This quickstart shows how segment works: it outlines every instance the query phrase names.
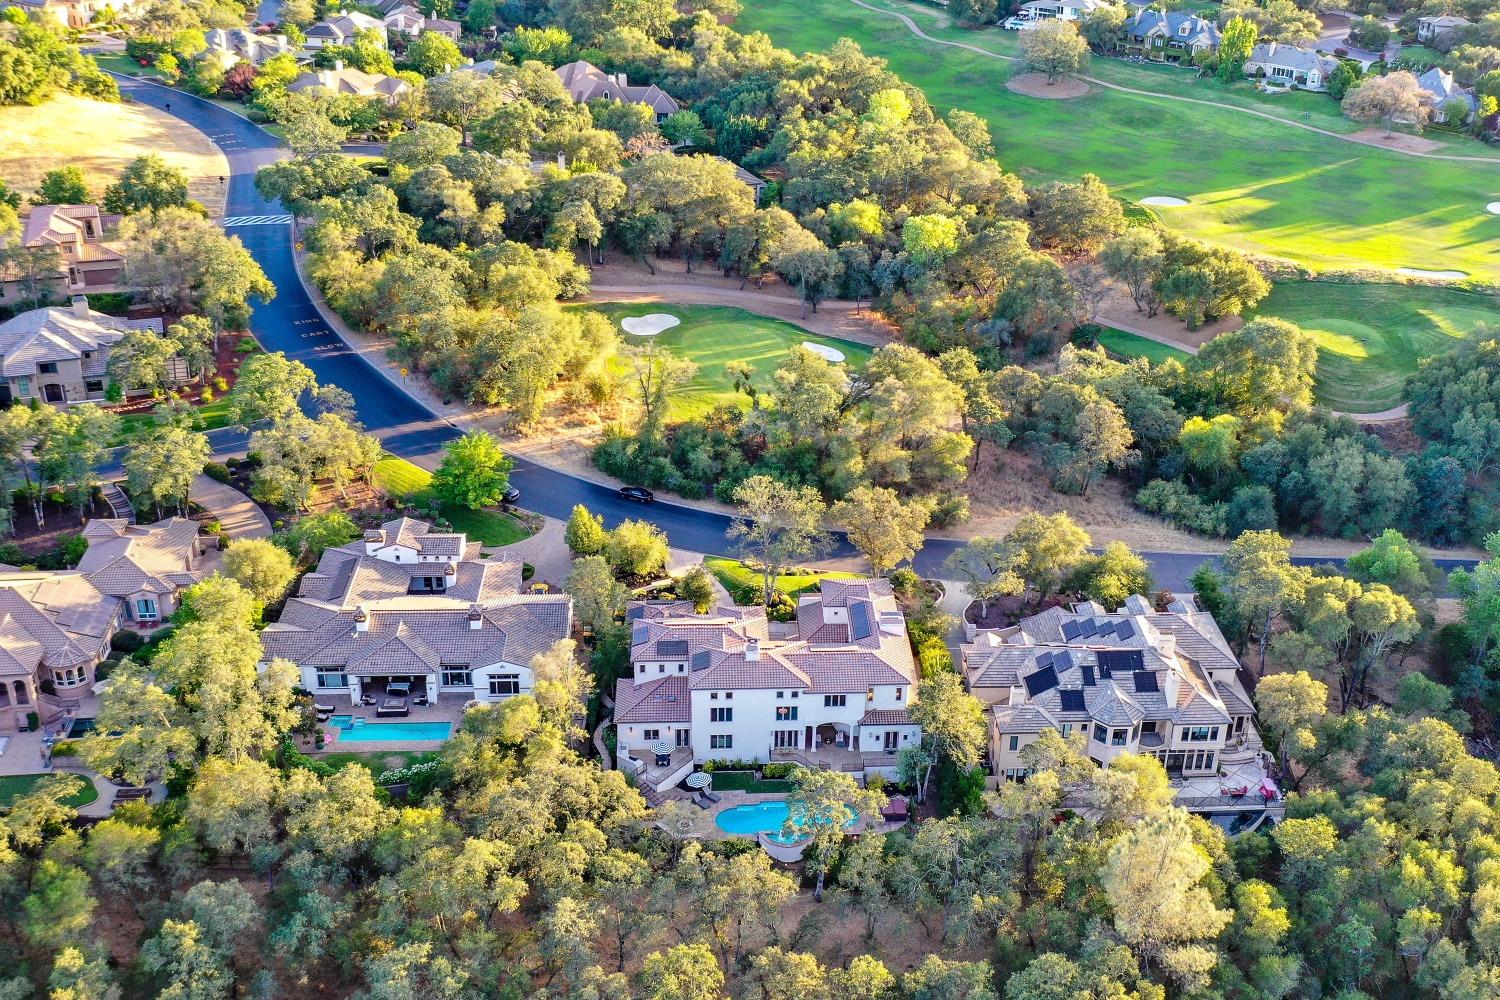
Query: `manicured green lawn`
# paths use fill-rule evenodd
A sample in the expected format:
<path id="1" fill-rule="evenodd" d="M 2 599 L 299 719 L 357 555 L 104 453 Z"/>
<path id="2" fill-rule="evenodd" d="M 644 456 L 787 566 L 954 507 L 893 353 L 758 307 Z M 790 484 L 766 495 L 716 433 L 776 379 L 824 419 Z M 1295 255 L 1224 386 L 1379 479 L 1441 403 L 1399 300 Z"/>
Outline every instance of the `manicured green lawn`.
<path id="1" fill-rule="evenodd" d="M 1187 352 L 1132 333 L 1107 327 L 1099 336 L 1099 343 L 1112 353 L 1126 358 L 1145 357 L 1154 365 L 1170 359 L 1184 360 L 1190 356 Z"/>
<path id="2" fill-rule="evenodd" d="M 435 759 L 441 755 L 439 751 L 377 751 L 373 752 L 339 752 L 320 755 L 318 759 L 336 768 L 341 768 L 350 762 L 369 769 L 374 777 L 378 777 L 386 771 L 401 768 Z"/>
<path id="3" fill-rule="evenodd" d="M 717 792 L 728 791 L 741 791 L 757 793 L 789 793 L 794 789 L 791 781 L 783 779 L 757 780 L 753 771 L 714 771 L 712 777 L 712 789 Z"/>
<path id="4" fill-rule="evenodd" d="M 522 523 L 511 515 L 493 509 L 470 510 L 446 503 L 442 508 L 442 515 L 453 525 L 453 530 L 464 533 L 472 540 L 491 546 L 508 545 L 528 537 L 530 533 Z M 431 498 L 431 474 L 406 460 L 387 455 L 376 464 L 372 476 L 375 487 L 391 496 L 424 508 Z"/>
<path id="5" fill-rule="evenodd" d="M 729 404 L 749 407 L 748 397 L 735 391 L 724 367 L 731 362 L 747 362 L 756 372 L 756 383 L 763 391 L 774 372 L 793 347 L 807 341 L 840 350 L 852 368 L 862 367 L 872 353 L 869 347 L 851 342 L 820 336 L 789 323 L 731 307 L 642 303 L 603 303 L 589 305 L 614 320 L 656 313 L 668 313 L 682 320 L 681 324 L 657 335 L 654 339 L 663 346 L 698 365 L 697 377 L 672 395 L 672 418 L 682 420 L 699 416 L 720 405 Z M 648 339 L 621 332 L 625 343 L 642 343 Z"/>
<path id="6" fill-rule="evenodd" d="M 156 425 L 156 418 L 153 411 L 120 414 L 120 432 L 114 444 L 121 446 L 128 444 L 134 439 L 149 433 Z M 230 422 L 227 398 L 221 396 L 210 403 L 197 407 L 194 411 L 196 430 L 209 431 L 228 426 Z"/>
<path id="7" fill-rule="evenodd" d="M 724 558 L 705 558 L 704 565 L 732 594 L 747 587 L 760 588 L 762 580 L 760 573 L 746 566 L 742 561 Z M 775 588 L 791 597 L 816 589 L 822 579 L 858 579 L 860 574 L 840 572 L 783 575 L 777 578 Z"/>
<path id="8" fill-rule="evenodd" d="M 798 52 L 822 49 L 847 36 L 925 92 L 940 113 L 959 106 L 988 119 L 1000 163 L 1031 183 L 1095 172 L 1125 199 L 1167 194 L 1190 199 L 1187 207 L 1158 210 L 1164 224 L 1179 232 L 1242 250 L 1290 259 L 1315 270 L 1352 267 L 1456 269 L 1490 280 L 1500 277 L 1500 216 L 1486 214 L 1484 205 L 1500 196 L 1500 163 L 1458 163 L 1405 156 L 1212 106 L 1251 100 L 1247 85 L 1195 84 L 1181 71 L 1094 59 L 1090 72 L 1127 86 L 1130 76 L 1207 102 L 1193 104 L 1096 88 L 1079 100 L 1040 100 L 1012 93 L 1003 86 L 1017 65 L 916 38 L 900 21 L 842 0 L 758 0 L 739 17 L 739 30 L 764 30 L 777 43 Z M 946 15 L 890 0 L 869 0 L 907 12 L 929 34 L 1000 52 L 1014 52 L 1013 32 L 966 32 L 942 26 Z M 1332 101 L 1318 94 L 1293 95 L 1282 115 L 1307 115 L 1319 126 L 1348 130 Z M 1493 156 L 1479 143 L 1463 143 L 1444 150 L 1480 157 Z"/>
<path id="9" fill-rule="evenodd" d="M 1352 412 L 1375 412 L 1400 404 L 1405 377 L 1416 370 L 1418 359 L 1447 351 L 1455 339 L 1465 336 L 1481 323 L 1500 327 L 1500 304 L 1495 297 L 1449 289 L 1413 286 L 1296 282 L 1278 284 L 1252 314 L 1278 317 L 1295 323 L 1312 333 L 1318 342 L 1317 399 L 1327 407 Z"/>
<path id="10" fill-rule="evenodd" d="M 50 776 L 48 774 L 0 775 L 0 809 L 7 808 L 18 798 L 30 792 L 43 779 Z M 76 793 L 63 800 L 64 804 L 76 809 L 98 800 L 98 793 L 92 783 L 77 774 L 66 774 L 80 786 Z"/>

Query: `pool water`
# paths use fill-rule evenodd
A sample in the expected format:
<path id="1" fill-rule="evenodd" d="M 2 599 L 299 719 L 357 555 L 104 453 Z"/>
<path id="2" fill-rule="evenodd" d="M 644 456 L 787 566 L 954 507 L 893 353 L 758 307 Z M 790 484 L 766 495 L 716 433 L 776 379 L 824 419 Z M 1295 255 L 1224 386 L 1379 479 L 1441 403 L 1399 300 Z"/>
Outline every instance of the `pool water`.
<path id="1" fill-rule="evenodd" d="M 772 800 L 751 805 L 741 805 L 724 810 L 716 816 L 715 821 L 719 828 L 730 834 L 750 836 L 760 833 L 768 833 L 768 838 L 779 843 L 791 843 L 795 838 L 785 839 L 779 834 L 790 814 L 785 800 Z M 846 825 L 852 826 L 857 818 Z"/>
<path id="2" fill-rule="evenodd" d="M 349 715 L 333 715 L 327 723 L 335 732 L 337 743 L 397 741 L 445 741 L 451 734 L 452 724 L 445 722 L 372 722 Z"/>

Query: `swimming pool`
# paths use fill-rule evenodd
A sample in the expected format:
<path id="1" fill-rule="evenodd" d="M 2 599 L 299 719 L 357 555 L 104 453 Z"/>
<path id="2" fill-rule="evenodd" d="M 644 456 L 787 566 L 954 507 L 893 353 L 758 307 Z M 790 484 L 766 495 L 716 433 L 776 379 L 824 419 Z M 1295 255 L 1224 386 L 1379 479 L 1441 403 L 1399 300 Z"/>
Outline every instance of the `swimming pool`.
<path id="1" fill-rule="evenodd" d="M 772 800 L 750 805 L 736 806 L 722 811 L 714 819 L 719 828 L 730 834 L 750 836 L 765 832 L 770 839 L 779 843 L 791 843 L 795 838 L 785 839 L 779 834 L 790 814 L 785 800 Z M 857 817 L 845 825 L 850 827 L 857 821 Z"/>
<path id="2" fill-rule="evenodd" d="M 328 724 L 335 732 L 336 740 L 339 744 L 354 742 L 422 741 L 445 741 L 451 734 L 452 724 L 445 722 L 372 722 L 347 715 L 336 715 L 329 719 Z"/>

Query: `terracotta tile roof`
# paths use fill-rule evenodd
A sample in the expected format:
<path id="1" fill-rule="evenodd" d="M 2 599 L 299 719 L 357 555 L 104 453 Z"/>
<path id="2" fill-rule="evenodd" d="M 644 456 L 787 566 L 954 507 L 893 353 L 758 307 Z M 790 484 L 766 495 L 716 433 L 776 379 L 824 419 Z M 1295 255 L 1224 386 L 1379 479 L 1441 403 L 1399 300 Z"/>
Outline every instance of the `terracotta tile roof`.
<path id="1" fill-rule="evenodd" d="M 614 718 L 616 723 L 687 723 L 691 721 L 691 703 L 688 683 L 685 675 L 669 675 L 638 685 L 627 677 L 616 682 Z"/>
<path id="2" fill-rule="evenodd" d="M 100 519 L 90 522 L 83 532 L 90 544 L 77 568 L 101 593 L 123 597 L 139 592 L 168 594 L 194 582 L 198 576 L 187 568 L 196 543 L 198 524 L 186 518 L 171 518 L 149 525 L 130 525 L 117 519 Z"/>
<path id="3" fill-rule="evenodd" d="M 58 668 L 96 662 L 104 656 L 122 604 L 118 599 L 102 594 L 78 572 L 60 573 L 19 571 L 0 575 L 0 648 L 6 655 L 0 658 L 0 672 L 32 672 L 40 664 Z"/>
<path id="4" fill-rule="evenodd" d="M 866 712 L 860 720 L 860 725 L 915 725 L 907 709 L 873 709 Z"/>

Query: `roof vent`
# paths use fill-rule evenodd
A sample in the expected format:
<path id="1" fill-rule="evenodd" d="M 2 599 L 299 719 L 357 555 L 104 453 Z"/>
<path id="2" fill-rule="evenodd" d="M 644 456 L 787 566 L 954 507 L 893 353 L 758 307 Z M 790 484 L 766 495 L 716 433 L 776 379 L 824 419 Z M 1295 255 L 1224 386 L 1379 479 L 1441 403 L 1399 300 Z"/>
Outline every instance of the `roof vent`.
<path id="1" fill-rule="evenodd" d="M 468 625 L 471 630 L 477 630 L 481 628 L 482 624 L 482 618 L 481 609 L 478 604 L 471 604 L 467 617 Z"/>
<path id="2" fill-rule="evenodd" d="M 92 315 L 87 297 L 83 295 L 72 296 L 71 303 L 72 313 L 78 318 L 87 319 Z"/>
<path id="3" fill-rule="evenodd" d="M 364 633 L 368 631 L 369 627 L 369 616 L 365 606 L 362 604 L 357 606 L 354 620 L 355 624 L 355 631 L 359 633 Z"/>
<path id="4" fill-rule="evenodd" d="M 748 637 L 746 641 L 744 652 L 744 659 L 748 662 L 754 662 L 760 659 L 759 639 L 754 637 Z"/>

